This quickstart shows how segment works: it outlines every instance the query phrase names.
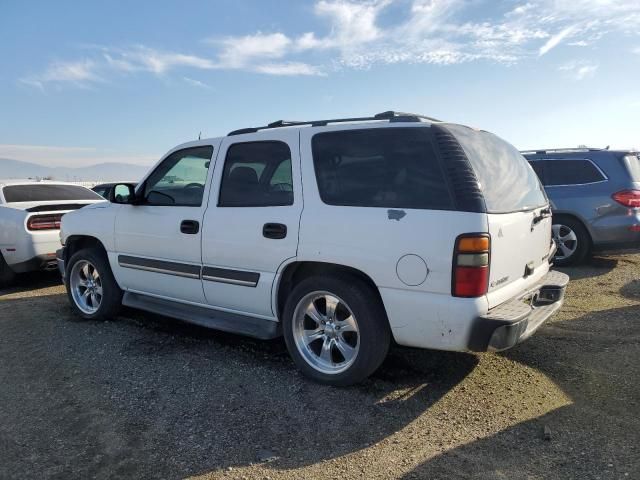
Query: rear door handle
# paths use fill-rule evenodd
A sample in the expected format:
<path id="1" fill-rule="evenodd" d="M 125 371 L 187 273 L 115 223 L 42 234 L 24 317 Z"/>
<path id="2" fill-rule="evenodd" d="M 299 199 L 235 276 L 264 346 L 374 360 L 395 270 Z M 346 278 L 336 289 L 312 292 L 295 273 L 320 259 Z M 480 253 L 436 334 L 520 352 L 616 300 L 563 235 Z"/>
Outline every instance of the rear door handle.
<path id="1" fill-rule="evenodd" d="M 263 227 L 263 235 L 265 238 L 276 239 L 284 239 L 287 234 L 287 226 L 283 224 L 279 223 L 266 223 Z"/>
<path id="2" fill-rule="evenodd" d="M 183 220 L 180 225 L 180 229 L 181 233 L 186 234 L 195 234 L 199 233 L 199 222 L 194 220 Z"/>

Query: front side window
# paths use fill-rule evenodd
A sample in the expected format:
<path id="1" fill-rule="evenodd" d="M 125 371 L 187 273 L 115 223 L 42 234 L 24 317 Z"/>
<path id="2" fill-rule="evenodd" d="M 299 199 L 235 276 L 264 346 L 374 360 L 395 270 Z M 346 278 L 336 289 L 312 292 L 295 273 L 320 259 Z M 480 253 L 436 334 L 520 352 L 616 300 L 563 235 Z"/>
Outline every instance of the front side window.
<path id="1" fill-rule="evenodd" d="M 314 164 L 320 196 L 323 202 L 330 205 L 369 207 L 429 209 L 447 210 L 452 208 L 452 201 L 441 165 L 435 153 L 428 128 L 379 128 L 375 129 L 356 129 L 321 133 L 314 135 L 312 142 Z"/>
<path id="2" fill-rule="evenodd" d="M 180 150 L 173 153 L 167 157 L 153 173 L 149 176 L 144 185 L 144 203 L 148 205 L 165 206 L 201 206 L 211 158 L 213 153 L 213 146 L 203 146 Z"/>
<path id="3" fill-rule="evenodd" d="M 29 185 L 12 185 L 3 187 L 3 194 L 7 203 L 20 202 L 59 201 L 88 200 L 104 200 L 101 196 L 94 192 L 84 187 L 72 185 L 40 184 L 33 184 Z"/>
<path id="4" fill-rule="evenodd" d="M 287 144 L 279 141 L 262 141 L 256 142 L 238 143 L 230 146 L 227 153 L 223 172 L 218 207 L 251 207 L 284 206 L 293 204 L 293 187 L 291 161 L 291 152 Z"/>
<path id="5" fill-rule="evenodd" d="M 534 168 L 542 171 L 541 180 L 545 186 L 582 185 L 603 181 L 607 179 L 602 173 L 591 161 L 584 159 L 559 159 L 555 160 L 538 160 L 530 162 Z"/>

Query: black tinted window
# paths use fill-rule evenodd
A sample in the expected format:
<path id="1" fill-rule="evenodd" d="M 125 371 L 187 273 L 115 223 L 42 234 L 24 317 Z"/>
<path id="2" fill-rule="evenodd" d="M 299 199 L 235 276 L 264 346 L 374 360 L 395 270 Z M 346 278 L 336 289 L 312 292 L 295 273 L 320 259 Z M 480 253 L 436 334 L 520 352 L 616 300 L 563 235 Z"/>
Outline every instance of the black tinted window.
<path id="1" fill-rule="evenodd" d="M 505 213 L 536 208 L 547 204 L 547 199 L 539 179 L 526 160 L 515 147 L 489 132 L 481 131 L 458 125 L 446 125 L 446 128 L 452 132 L 463 148 L 471 164 L 480 183 L 488 213 Z"/>
<path id="2" fill-rule="evenodd" d="M 323 202 L 332 205 L 395 208 L 438 209 L 452 209 L 452 202 L 440 163 L 435 154 L 428 128 L 378 128 L 320 133 L 315 135 L 312 142 L 314 162 L 319 191 Z"/>
<path id="3" fill-rule="evenodd" d="M 22 185 L 4 186 L 3 192 L 6 202 L 26 202 L 47 201 L 88 200 L 104 200 L 99 195 L 86 188 L 73 185 L 57 185 L 39 184 L 37 185 Z"/>
<path id="4" fill-rule="evenodd" d="M 570 160 L 538 160 L 530 162 L 533 167 L 543 171 L 541 178 L 545 186 L 574 185 L 588 184 L 605 180 L 605 178 L 592 162 L 584 159 Z"/>
<path id="5" fill-rule="evenodd" d="M 219 207 L 252 207 L 293 205 L 293 188 L 291 164 L 291 151 L 286 143 L 274 141 L 257 142 L 240 143 L 230 146 L 227 152 L 221 185 L 219 200 Z"/>
<path id="6" fill-rule="evenodd" d="M 210 162 L 213 152 L 213 146 L 202 146 L 177 151 L 168 156 L 145 181 L 144 193 L 145 203 L 149 205 L 166 206 L 201 206 Z"/>

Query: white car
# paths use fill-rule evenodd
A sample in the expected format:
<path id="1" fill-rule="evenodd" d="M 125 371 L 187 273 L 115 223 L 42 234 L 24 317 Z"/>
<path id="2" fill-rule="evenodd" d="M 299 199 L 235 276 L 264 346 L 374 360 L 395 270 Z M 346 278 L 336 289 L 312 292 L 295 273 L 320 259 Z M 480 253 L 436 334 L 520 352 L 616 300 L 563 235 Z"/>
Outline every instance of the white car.
<path id="1" fill-rule="evenodd" d="M 415 115 L 386 112 L 372 117 L 300 122 L 276 122 L 265 127 L 236 130 L 225 137 L 188 142 L 168 152 L 138 186 L 116 185 L 109 204 L 100 204 L 66 215 L 62 221 L 60 263 L 72 306 L 85 319 L 104 319 L 115 315 L 121 304 L 222 330 L 264 338 L 283 336 L 297 366 L 312 379 L 339 386 L 361 381 L 376 370 L 386 356 L 391 340 L 405 346 L 456 351 L 504 350 L 527 338 L 562 305 L 568 276 L 550 270 L 549 260 L 554 254 L 549 203 L 534 171 L 514 147 L 490 133 Z"/>
<path id="2" fill-rule="evenodd" d="M 19 181 L 5 182 L 0 181 L 0 287 L 10 284 L 17 273 L 37 270 L 56 269 L 56 250 L 60 247 L 59 230 L 62 216 L 68 212 L 96 202 L 104 202 L 103 198 L 84 187 L 64 183 Z"/>

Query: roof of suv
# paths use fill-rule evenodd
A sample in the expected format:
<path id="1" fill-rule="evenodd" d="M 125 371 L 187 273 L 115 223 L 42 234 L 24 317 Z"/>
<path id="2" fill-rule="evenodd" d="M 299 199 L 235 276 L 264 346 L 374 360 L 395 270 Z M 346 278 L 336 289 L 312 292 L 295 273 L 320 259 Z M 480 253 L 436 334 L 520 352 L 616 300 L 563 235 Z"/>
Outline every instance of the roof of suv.
<path id="1" fill-rule="evenodd" d="M 262 130 L 287 127 L 306 126 L 324 126 L 334 123 L 357 123 L 375 121 L 402 122 L 443 122 L 434 118 L 419 114 L 391 111 L 386 111 L 374 115 L 370 117 L 358 117 L 331 119 L 304 121 L 291 121 L 279 120 L 260 127 L 252 127 L 235 130 L 227 134 L 230 136 L 256 132 Z"/>
<path id="2" fill-rule="evenodd" d="M 544 149 L 529 150 L 521 151 L 523 155 L 528 157 L 535 156 L 550 156 L 555 157 L 574 156 L 578 153 L 588 153 L 592 155 L 597 153 L 608 154 L 623 155 L 631 153 L 638 153 L 631 149 L 623 150 L 612 150 L 605 148 L 578 147 L 576 148 L 566 148 Z"/>

